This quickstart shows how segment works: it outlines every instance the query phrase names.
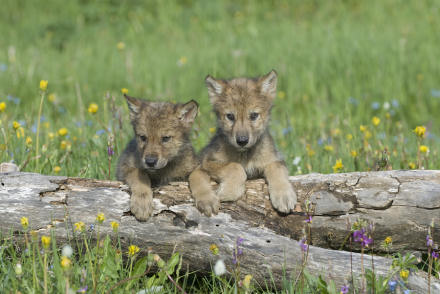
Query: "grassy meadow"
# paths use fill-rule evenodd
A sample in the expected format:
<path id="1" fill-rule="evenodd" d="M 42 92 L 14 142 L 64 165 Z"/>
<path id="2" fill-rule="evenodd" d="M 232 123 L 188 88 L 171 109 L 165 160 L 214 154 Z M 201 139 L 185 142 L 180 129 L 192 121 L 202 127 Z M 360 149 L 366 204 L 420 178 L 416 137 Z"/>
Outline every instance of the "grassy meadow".
<path id="1" fill-rule="evenodd" d="M 197 0 L 171 1 L 85 1 L 43 1 L 3 0 L 0 14 L 0 162 L 14 162 L 23 171 L 114 180 L 117 158 L 132 135 L 127 107 L 121 92 L 126 91 L 132 96 L 158 100 L 184 102 L 193 98 L 200 103 L 200 111 L 193 130 L 193 144 L 198 151 L 207 143 L 215 128 L 215 118 L 210 106 L 204 80 L 207 74 L 222 78 L 241 76 L 258 76 L 276 68 L 279 76 L 278 95 L 272 111 L 271 131 L 292 175 L 315 172 L 325 173 L 393 169 L 440 169 L 440 107 L 440 2 L 432 0 L 422 1 L 389 0 L 281 1 L 209 1 Z M 9 273 L 6 280 L 13 289 L 23 289 L 12 272 L 18 261 L 32 269 L 32 257 L 21 255 L 8 247 L 12 243 L 6 239 L 0 256 L 10 256 L 0 270 Z M 197 285 L 200 292 L 235 293 L 237 284 L 215 280 Z M 94 259 L 118 252 L 114 239 L 105 241 L 112 248 L 101 254 L 99 248 L 90 249 L 91 255 L 77 256 L 92 272 Z M 91 288 L 100 289 L 94 282 L 107 284 L 108 280 L 81 280 L 81 266 L 73 265 L 71 287 L 77 290 L 86 284 Z M 49 290 L 54 292 L 69 288 L 64 279 L 67 274 L 57 265 L 55 274 L 48 277 L 61 282 Z M 27 272 L 28 289 L 41 293 L 43 277 Z M 46 274 L 44 256 L 29 242 L 26 246 L 36 259 L 41 275 Z M 121 279 L 133 275 L 129 259 L 118 264 Z M 56 258 L 57 247 L 51 245 L 53 262 L 59 264 L 60 254 Z M 170 282 L 166 291 L 181 291 Z M 241 287 L 242 292 L 251 291 Z"/>

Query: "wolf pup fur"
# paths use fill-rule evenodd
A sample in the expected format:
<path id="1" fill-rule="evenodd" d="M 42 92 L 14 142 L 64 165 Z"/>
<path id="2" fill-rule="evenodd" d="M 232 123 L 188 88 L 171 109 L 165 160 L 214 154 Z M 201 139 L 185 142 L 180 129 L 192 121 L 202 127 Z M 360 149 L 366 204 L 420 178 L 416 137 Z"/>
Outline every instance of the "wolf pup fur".
<path id="1" fill-rule="evenodd" d="M 137 220 L 146 221 L 152 213 L 152 202 L 153 194 L 151 186 L 164 184 L 173 180 L 186 180 L 188 176 L 199 163 L 196 157 L 190 141 L 190 134 L 191 128 L 198 111 L 198 103 L 192 100 L 184 104 L 175 104 L 164 102 L 151 102 L 124 95 L 128 104 L 131 122 L 136 136 L 130 141 L 119 159 L 116 175 L 118 180 L 123 181 L 129 185 L 131 191 L 130 208 Z"/>
<path id="2" fill-rule="evenodd" d="M 260 78 L 236 78 L 229 80 L 216 79 L 208 75 L 205 80 L 210 100 L 217 118 L 217 128 L 216 133 L 207 146 L 200 153 L 201 165 L 195 169 L 189 177 L 190 187 L 198 209 L 206 215 L 210 216 L 217 213 L 220 205 L 220 201 L 236 201 L 245 193 L 245 180 L 264 176 L 268 184 L 271 203 L 276 210 L 282 213 L 289 213 L 296 205 L 297 197 L 288 179 L 288 172 L 285 163 L 277 151 L 268 129 L 271 107 L 276 96 L 277 78 L 277 73 L 273 70 Z M 216 193 L 212 190 L 210 183 L 211 178 L 219 183 Z"/>

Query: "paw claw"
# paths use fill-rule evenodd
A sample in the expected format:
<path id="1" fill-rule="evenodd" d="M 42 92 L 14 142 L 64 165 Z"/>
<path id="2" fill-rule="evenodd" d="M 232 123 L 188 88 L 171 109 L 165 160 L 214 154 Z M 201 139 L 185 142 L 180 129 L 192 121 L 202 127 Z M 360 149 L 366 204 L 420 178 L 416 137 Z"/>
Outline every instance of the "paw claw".
<path id="1" fill-rule="evenodd" d="M 282 213 L 287 213 L 291 212 L 291 210 L 295 209 L 296 201 L 297 203 L 297 198 L 296 194 L 293 190 L 289 184 L 289 187 L 288 187 L 284 189 L 276 189 L 272 188 L 270 192 L 270 196 L 271 202 L 274 208 L 278 211 Z"/>
<path id="2" fill-rule="evenodd" d="M 205 198 L 207 199 L 203 199 L 196 202 L 196 205 L 200 212 L 209 217 L 212 215 L 216 215 L 218 212 L 220 207 L 220 203 L 218 199 L 216 198 Z"/>

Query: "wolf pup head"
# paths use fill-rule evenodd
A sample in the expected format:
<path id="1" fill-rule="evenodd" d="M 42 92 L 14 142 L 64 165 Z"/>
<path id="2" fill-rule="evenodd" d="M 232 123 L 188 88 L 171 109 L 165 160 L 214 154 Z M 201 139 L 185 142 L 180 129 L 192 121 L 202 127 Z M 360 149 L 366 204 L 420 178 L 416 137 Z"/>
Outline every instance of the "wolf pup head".
<path id="1" fill-rule="evenodd" d="M 273 70 L 260 78 L 236 78 L 229 80 L 224 80 L 216 79 L 208 75 L 205 80 L 208 90 L 211 103 L 217 116 L 218 125 L 219 131 L 226 136 L 230 144 L 240 151 L 244 151 L 252 147 L 258 141 L 260 137 L 265 131 L 269 122 L 271 106 L 276 95 L 277 77 L 277 73 Z"/>
<path id="2" fill-rule="evenodd" d="M 151 102 L 124 95 L 129 106 L 130 118 L 135 134 L 137 146 L 137 150 L 142 162 L 143 168 L 152 171 L 163 168 L 178 155 L 182 147 L 189 143 L 189 134 L 193 123 L 198 111 L 198 103 L 192 100 L 184 104 L 176 104 L 164 102 Z"/>

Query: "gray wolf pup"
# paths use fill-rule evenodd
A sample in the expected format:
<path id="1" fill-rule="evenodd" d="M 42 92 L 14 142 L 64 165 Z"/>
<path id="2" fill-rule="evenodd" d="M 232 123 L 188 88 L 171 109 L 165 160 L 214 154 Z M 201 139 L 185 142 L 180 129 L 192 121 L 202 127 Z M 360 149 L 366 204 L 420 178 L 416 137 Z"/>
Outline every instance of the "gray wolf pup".
<path id="1" fill-rule="evenodd" d="M 200 153 L 201 165 L 195 169 L 189 177 L 190 187 L 198 209 L 208 216 L 218 213 L 220 201 L 236 201 L 245 193 L 245 180 L 264 176 L 268 184 L 271 203 L 276 210 L 283 213 L 288 213 L 295 208 L 297 197 L 288 179 L 288 171 L 283 160 L 277 151 L 268 129 L 271 108 L 276 95 L 277 73 L 273 70 L 266 75 L 256 78 L 236 78 L 228 80 L 216 79 L 208 75 L 205 80 L 210 100 L 217 118 L 217 128 L 216 133 L 207 146 Z M 212 190 L 210 183 L 211 178 L 219 183 L 216 193 Z"/>
<path id="2" fill-rule="evenodd" d="M 129 109 L 130 119 L 134 130 L 135 136 L 128 144 L 119 159 L 116 173 L 117 179 L 123 181 L 129 185 L 131 191 L 130 208 L 137 220 L 146 221 L 152 213 L 152 186 L 161 185 L 173 180 L 186 180 L 189 175 L 198 164 L 190 139 L 191 128 L 198 111 L 198 104 L 192 100 L 184 104 L 176 104 L 164 102 L 150 102 L 125 95 Z"/>

